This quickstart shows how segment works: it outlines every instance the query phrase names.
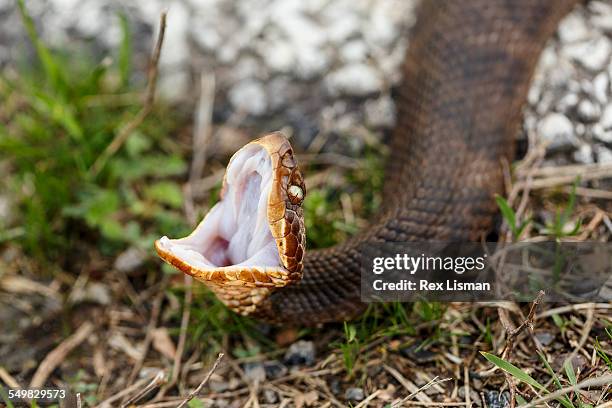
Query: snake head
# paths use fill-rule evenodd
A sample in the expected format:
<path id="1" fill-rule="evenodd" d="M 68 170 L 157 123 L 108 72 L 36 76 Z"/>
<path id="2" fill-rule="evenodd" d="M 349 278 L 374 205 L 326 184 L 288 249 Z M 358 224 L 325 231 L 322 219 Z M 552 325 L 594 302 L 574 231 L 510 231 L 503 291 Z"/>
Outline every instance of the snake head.
<path id="1" fill-rule="evenodd" d="M 154 242 L 157 253 L 163 260 L 207 285 L 228 307 L 243 315 L 251 314 L 274 290 L 301 280 L 305 247 L 305 230 L 302 205 L 306 192 L 304 181 L 293 154 L 293 150 L 285 136 L 280 133 L 271 133 L 244 146 L 230 159 L 224 178 L 219 201 L 189 236 L 179 239 L 170 239 L 165 236 Z"/>

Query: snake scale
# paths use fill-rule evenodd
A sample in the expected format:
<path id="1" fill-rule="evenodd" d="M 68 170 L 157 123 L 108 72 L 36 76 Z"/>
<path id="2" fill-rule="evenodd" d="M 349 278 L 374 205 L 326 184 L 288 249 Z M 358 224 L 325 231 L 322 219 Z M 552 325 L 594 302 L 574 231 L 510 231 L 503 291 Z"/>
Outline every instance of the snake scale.
<path id="1" fill-rule="evenodd" d="M 396 92 L 397 122 L 390 139 L 390 152 L 383 192 L 384 204 L 369 228 L 345 242 L 331 248 L 305 251 L 301 278 L 298 282 L 265 294 L 248 314 L 269 322 L 297 325 L 314 325 L 353 318 L 363 311 L 365 305 L 360 302 L 360 245 L 371 243 L 425 241 L 480 241 L 491 229 L 497 210 L 493 195 L 503 192 L 502 160 L 512 161 L 514 151 L 514 140 L 521 126 L 522 109 L 538 59 L 547 41 L 554 33 L 560 20 L 576 5 L 577 0 L 424 0 L 419 9 L 402 69 L 403 79 Z M 176 259 L 171 259 L 158 247 L 161 257 L 190 274 Z M 249 283 L 259 276 L 249 275 Z"/>

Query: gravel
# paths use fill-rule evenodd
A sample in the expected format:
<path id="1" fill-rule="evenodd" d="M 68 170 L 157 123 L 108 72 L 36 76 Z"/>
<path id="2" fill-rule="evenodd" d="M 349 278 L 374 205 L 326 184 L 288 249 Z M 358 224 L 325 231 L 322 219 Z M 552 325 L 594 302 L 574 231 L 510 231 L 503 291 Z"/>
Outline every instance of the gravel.
<path id="1" fill-rule="evenodd" d="M 292 344 L 287 351 L 284 358 L 286 364 L 291 365 L 310 365 L 314 364 L 315 360 L 315 349 L 313 341 L 307 341 L 301 340 Z"/>
<path id="2" fill-rule="evenodd" d="M 50 0 L 44 3 L 31 2 L 27 4 L 45 41 L 55 46 L 69 43 L 74 49 L 94 43 L 100 59 L 113 54 L 122 37 L 117 12 L 128 15 L 134 37 L 135 67 L 144 71 L 161 9 L 168 8 L 168 30 L 162 55 L 159 89 L 161 94 L 170 100 L 194 102 L 198 96 L 192 82 L 203 70 L 216 76 L 215 119 L 223 122 L 235 113 L 246 115 L 244 123 L 255 128 L 250 135 L 284 126 L 293 127 L 297 143 L 307 146 L 320 131 L 334 132 L 348 140 L 360 125 L 376 131 L 390 129 L 396 121 L 391 89 L 400 79 L 400 65 L 409 42 L 408 32 L 414 21 L 415 0 L 352 1 L 248 0 L 237 2 L 230 0 L 137 0 L 130 2 L 111 0 Z M 612 137 L 611 79 L 612 71 L 612 1 L 593 0 L 586 6 L 581 6 L 563 20 L 541 57 L 529 95 L 524 121 L 524 133 L 533 133 L 538 140 L 552 143 L 546 157 L 553 163 L 588 163 L 593 156 L 605 159 Z M 0 1 L 0 65 L 9 64 L 23 54 L 26 38 L 14 2 Z M 335 111 L 331 122 L 326 112 Z"/>
<path id="3" fill-rule="evenodd" d="M 365 397 L 364 390 L 361 388 L 353 387 L 346 389 L 345 395 L 345 399 L 351 401 L 362 401 Z"/>

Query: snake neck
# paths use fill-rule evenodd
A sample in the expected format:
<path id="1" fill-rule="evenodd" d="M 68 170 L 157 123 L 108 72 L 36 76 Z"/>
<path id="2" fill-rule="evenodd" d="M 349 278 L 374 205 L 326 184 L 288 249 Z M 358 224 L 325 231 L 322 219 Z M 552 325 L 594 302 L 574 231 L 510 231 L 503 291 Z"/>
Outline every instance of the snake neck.
<path id="1" fill-rule="evenodd" d="M 260 316 L 274 322 L 309 325 L 352 318 L 365 308 L 360 301 L 360 245 L 386 242 L 479 240 L 491 230 L 496 210 L 494 195 L 503 192 L 502 160 L 512 160 L 514 139 L 520 128 L 523 107 L 535 67 L 547 40 L 553 35 L 559 22 L 576 4 L 577 0 L 534 1 L 521 0 L 424 1 L 410 37 L 410 43 L 402 69 L 404 79 L 396 91 L 397 123 L 390 142 L 391 152 L 384 189 L 385 205 L 374 224 L 363 233 L 333 248 L 307 252 L 302 282 L 274 293 L 260 312 Z"/>

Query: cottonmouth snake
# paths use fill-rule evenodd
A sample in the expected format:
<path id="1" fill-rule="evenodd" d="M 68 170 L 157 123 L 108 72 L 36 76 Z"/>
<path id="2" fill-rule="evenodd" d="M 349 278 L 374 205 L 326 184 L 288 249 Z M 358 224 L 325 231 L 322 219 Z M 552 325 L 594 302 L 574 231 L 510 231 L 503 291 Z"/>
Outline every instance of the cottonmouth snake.
<path id="1" fill-rule="evenodd" d="M 479 241 L 491 229 L 496 210 L 493 196 L 503 190 L 502 159 L 512 160 L 513 142 L 521 124 L 522 109 L 539 55 L 561 19 L 575 4 L 577 0 L 425 0 L 419 10 L 402 70 L 403 80 L 397 91 L 397 124 L 391 135 L 390 152 L 383 194 L 385 203 L 372 225 L 360 234 L 333 248 L 304 252 L 304 231 L 301 205 L 305 188 L 290 146 L 282 136 L 273 134 L 247 145 L 232 160 L 235 170 L 227 170 L 222 201 L 231 203 L 212 210 L 196 232 L 184 240 L 162 239 L 156 242 L 157 251 L 163 259 L 204 282 L 229 306 L 238 312 L 273 322 L 308 325 L 353 318 L 364 309 L 360 299 L 360 245 L 370 243 L 420 241 Z M 261 218 L 266 216 L 272 237 L 260 238 L 252 232 L 261 226 Z M 270 265 L 268 260 L 270 244 L 278 252 L 276 265 Z M 260 165 L 274 169 L 272 175 L 257 170 Z M 260 200 L 264 195 L 264 208 L 247 202 Z M 250 223 L 248 232 L 241 227 L 243 222 Z M 239 176 L 239 170 L 252 176 Z"/>

